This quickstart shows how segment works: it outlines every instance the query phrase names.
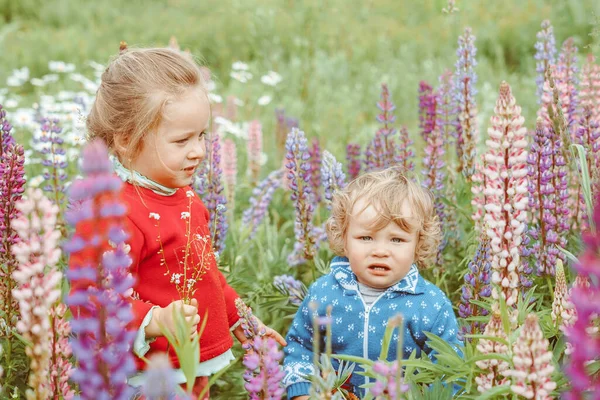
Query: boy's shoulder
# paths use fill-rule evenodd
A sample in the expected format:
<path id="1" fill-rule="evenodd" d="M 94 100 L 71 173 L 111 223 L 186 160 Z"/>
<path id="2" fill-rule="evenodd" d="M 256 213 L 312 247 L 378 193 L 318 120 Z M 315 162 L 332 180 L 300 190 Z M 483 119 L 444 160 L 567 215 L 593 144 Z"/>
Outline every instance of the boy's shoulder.
<path id="1" fill-rule="evenodd" d="M 446 294 L 443 290 L 433 283 L 424 278 L 422 275 L 419 275 L 419 279 L 417 285 L 417 292 L 432 301 L 450 302 Z"/>

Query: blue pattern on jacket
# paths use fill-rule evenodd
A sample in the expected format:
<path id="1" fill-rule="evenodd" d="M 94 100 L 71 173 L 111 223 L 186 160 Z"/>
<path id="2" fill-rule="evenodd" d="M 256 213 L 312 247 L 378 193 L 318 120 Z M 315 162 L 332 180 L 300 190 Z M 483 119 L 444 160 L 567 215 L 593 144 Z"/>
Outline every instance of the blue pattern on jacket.
<path id="1" fill-rule="evenodd" d="M 328 305 L 332 305 L 332 354 L 346 354 L 378 360 L 388 319 L 401 312 L 404 317 L 403 356 L 406 360 L 415 349 L 418 357 L 423 350 L 432 358 L 431 349 L 427 346 L 425 332 L 431 332 L 439 336 L 459 351 L 458 346 L 462 346 L 462 342 L 457 338 L 458 326 L 450 301 L 440 289 L 420 276 L 417 267 L 413 264 L 405 277 L 387 290 L 370 306 L 366 306 L 359 292 L 356 277 L 352 272 L 347 257 L 335 257 L 330 264 L 330 273 L 321 277 L 309 287 L 309 291 L 297 312 L 286 338 L 288 344 L 285 350 L 284 368 L 286 375 L 283 382 L 287 389 L 288 398 L 309 394 L 310 383 L 304 376 L 314 374 L 312 347 L 313 341 L 312 316 L 324 316 Z M 357 365 L 350 379 L 355 395 L 364 396 L 364 390 L 358 387 L 369 380 L 356 372 L 361 370 Z M 388 354 L 388 360 L 392 362 L 395 358 L 398 335 L 396 329 Z M 309 302 L 315 302 L 319 305 L 316 311 L 309 310 Z M 338 362 L 333 358 L 333 365 L 337 370 Z M 319 349 L 324 349 L 323 340 Z"/>

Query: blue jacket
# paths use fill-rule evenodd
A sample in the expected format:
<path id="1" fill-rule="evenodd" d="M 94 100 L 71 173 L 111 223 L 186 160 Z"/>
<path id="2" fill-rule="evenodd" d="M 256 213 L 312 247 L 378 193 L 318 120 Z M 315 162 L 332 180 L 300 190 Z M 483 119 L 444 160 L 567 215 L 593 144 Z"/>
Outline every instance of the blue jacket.
<path id="1" fill-rule="evenodd" d="M 313 339 L 312 316 L 324 316 L 328 305 L 332 305 L 332 354 L 343 354 L 363 357 L 373 360 L 378 360 L 383 342 L 383 338 L 388 319 L 401 312 L 404 317 L 403 358 L 408 358 L 415 348 L 418 357 L 423 350 L 429 355 L 432 349 L 427 346 L 425 332 L 432 332 L 452 345 L 463 345 L 457 337 L 458 325 L 450 301 L 440 289 L 420 276 L 417 267 L 413 264 L 405 277 L 387 290 L 369 306 L 365 304 L 359 292 L 356 277 L 352 272 L 347 257 L 335 257 L 330 263 L 330 273 L 321 277 L 309 287 L 309 291 L 299 308 L 286 338 L 288 344 L 285 349 L 284 369 L 286 374 L 284 381 L 287 391 L 288 398 L 309 394 L 310 383 L 304 376 L 314 374 L 312 346 Z M 357 365 L 350 379 L 353 392 L 360 397 L 364 396 L 365 390 L 358 387 L 368 382 L 368 378 L 356 373 L 361 370 Z M 398 336 L 395 332 L 388 355 L 389 362 L 395 360 Z M 315 302 L 319 305 L 315 313 L 309 309 L 309 302 Z M 333 366 L 337 369 L 339 363 L 333 358 Z M 319 348 L 324 352 L 323 340 Z M 458 346 L 453 346 L 459 352 Z"/>

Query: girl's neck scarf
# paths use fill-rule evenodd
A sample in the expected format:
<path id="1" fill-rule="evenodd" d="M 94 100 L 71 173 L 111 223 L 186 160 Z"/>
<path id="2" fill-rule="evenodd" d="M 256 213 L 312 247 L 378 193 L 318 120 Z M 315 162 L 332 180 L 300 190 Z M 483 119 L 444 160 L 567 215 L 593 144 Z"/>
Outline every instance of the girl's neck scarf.
<path id="1" fill-rule="evenodd" d="M 121 164 L 117 157 L 111 155 L 110 157 L 113 164 L 114 170 L 117 176 L 123 181 L 149 189 L 158 194 L 164 196 L 170 196 L 176 193 L 177 188 L 170 188 L 162 185 L 154 181 L 134 170 L 127 169 L 126 167 Z"/>

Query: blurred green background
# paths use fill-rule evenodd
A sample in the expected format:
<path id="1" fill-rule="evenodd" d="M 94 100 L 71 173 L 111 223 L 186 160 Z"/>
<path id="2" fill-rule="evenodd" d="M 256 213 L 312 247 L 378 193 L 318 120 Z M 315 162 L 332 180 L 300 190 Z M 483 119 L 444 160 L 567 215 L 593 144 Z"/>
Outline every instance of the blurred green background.
<path id="1" fill-rule="evenodd" d="M 480 131 L 484 132 L 495 101 L 498 84 L 505 79 L 512 85 L 518 103 L 522 105 L 528 126 L 533 127 L 536 108 L 534 44 L 543 19 L 550 19 L 553 24 L 558 48 L 567 37 L 573 36 L 580 52 L 580 61 L 590 51 L 598 52 L 600 38 L 592 36 L 595 16 L 600 15 L 600 0 L 457 0 L 458 13 L 446 14 L 441 10 L 448 5 L 442 0 L 163 0 L 144 1 L 20 0 L 0 0 L 0 83 L 4 81 L 14 68 L 29 66 L 32 78 L 48 73 L 48 60 L 61 60 L 81 66 L 89 59 L 104 64 L 118 51 L 119 42 L 124 39 L 132 46 L 166 46 L 172 34 L 182 47 L 202 58 L 212 70 L 217 82 L 217 92 L 224 97 L 233 93 L 246 104 L 239 111 L 240 120 L 261 119 L 267 139 L 274 129 L 274 108 L 283 107 L 289 115 L 297 117 L 308 137 L 317 136 L 338 156 L 349 139 L 364 143 L 375 130 L 375 103 L 379 97 L 380 83 L 387 82 L 397 107 L 398 124 L 407 125 L 413 137 L 418 137 L 417 91 L 419 80 L 426 80 L 435 86 L 439 75 L 447 69 L 453 70 L 458 36 L 470 25 L 476 38 Z M 254 76 L 250 82 L 242 83 L 230 78 L 231 64 L 236 61 L 248 63 Z M 273 69 L 284 77 L 275 89 L 261 84 L 260 76 Z M 255 101 L 265 93 L 274 100 L 264 108 Z M 26 93 L 34 88 L 26 85 L 18 89 Z"/>

